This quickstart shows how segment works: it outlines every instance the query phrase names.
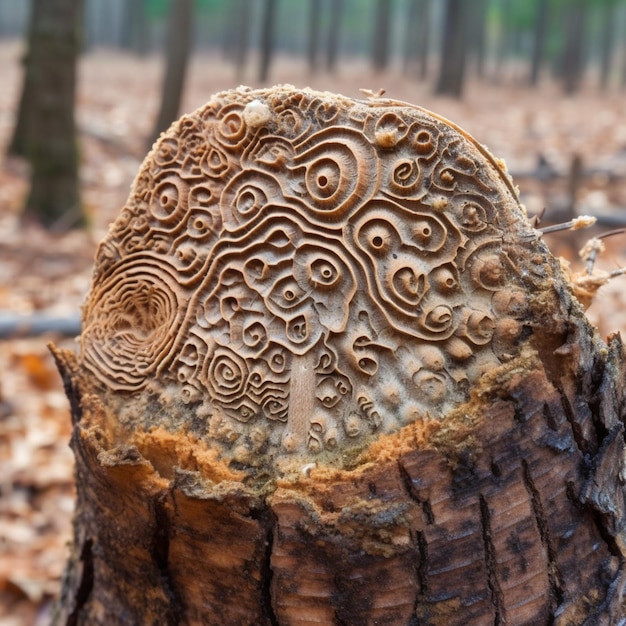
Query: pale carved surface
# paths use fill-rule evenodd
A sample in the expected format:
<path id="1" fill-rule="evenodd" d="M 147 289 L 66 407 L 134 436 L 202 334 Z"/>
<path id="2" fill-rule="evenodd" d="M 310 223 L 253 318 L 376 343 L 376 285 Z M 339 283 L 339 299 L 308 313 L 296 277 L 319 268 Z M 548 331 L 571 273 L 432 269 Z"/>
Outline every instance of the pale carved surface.
<path id="1" fill-rule="evenodd" d="M 255 91 L 243 88 L 218 95 L 200 110 L 184 117 L 162 137 L 143 165 L 124 209 L 98 250 L 92 291 L 85 308 L 81 360 L 105 391 L 125 400 L 133 396 L 151 404 L 150 420 L 168 427 L 187 427 L 237 463 L 255 465 L 260 457 L 334 455 L 379 433 L 392 431 L 418 419 L 439 419 L 466 399 L 473 384 L 486 372 L 515 355 L 527 306 L 524 282 L 534 269 L 517 252 L 521 234 L 532 232 L 509 181 L 488 153 L 458 129 L 419 108 L 378 98 L 365 102 L 306 90 L 282 87 Z"/>

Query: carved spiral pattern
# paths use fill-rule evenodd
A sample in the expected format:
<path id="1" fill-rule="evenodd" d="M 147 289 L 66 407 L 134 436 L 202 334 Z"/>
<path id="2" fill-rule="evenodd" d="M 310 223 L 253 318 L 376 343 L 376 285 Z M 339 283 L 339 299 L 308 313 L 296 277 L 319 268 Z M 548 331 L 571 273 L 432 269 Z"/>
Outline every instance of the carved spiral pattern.
<path id="1" fill-rule="evenodd" d="M 521 272 L 509 250 L 510 230 L 527 228 L 509 184 L 482 148 L 435 116 L 409 105 L 387 101 L 364 102 L 285 87 L 255 91 L 244 89 L 220 94 L 199 111 L 184 117 L 162 137 L 142 167 L 124 210 L 99 249 L 92 290 L 83 316 L 82 362 L 103 386 L 113 392 L 153 393 L 161 385 L 170 415 L 184 405 L 196 430 L 237 463 L 258 464 L 260 450 L 269 458 L 295 452 L 328 453 L 417 419 L 440 417 L 466 398 L 471 382 L 515 352 L 526 306 Z"/>
<path id="2" fill-rule="evenodd" d="M 93 323 L 86 323 L 83 333 L 84 356 L 87 366 L 99 376 L 103 371 L 107 373 L 107 378 L 117 389 L 132 390 L 145 385 L 146 377 L 152 374 L 169 359 L 175 336 L 175 330 L 183 320 L 184 300 L 181 296 L 175 274 L 166 266 L 162 266 L 155 258 L 146 263 L 146 258 L 140 256 L 123 260 L 115 269 L 92 293 L 91 302 L 98 302 L 98 310 L 96 315 L 87 309 L 87 319 Z M 100 316 L 107 318 L 106 325 L 99 323 Z"/>

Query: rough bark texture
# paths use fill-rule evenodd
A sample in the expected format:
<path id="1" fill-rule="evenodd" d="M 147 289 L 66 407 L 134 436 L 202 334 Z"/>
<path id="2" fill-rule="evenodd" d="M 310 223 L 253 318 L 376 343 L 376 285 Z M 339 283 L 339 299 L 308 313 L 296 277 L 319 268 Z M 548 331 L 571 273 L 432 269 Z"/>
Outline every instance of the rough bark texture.
<path id="1" fill-rule="evenodd" d="M 625 350 L 618 336 L 605 345 L 589 326 L 558 264 L 524 218 L 502 165 L 454 126 L 417 108 L 381 99 L 365 103 L 325 94 L 280 89 L 226 92 L 170 130 L 146 161 L 124 212 L 101 247 L 85 317 L 81 355 L 54 350 L 72 408 L 78 496 L 74 541 L 55 624 L 479 625 L 488 624 L 612 624 L 624 617 L 624 488 Z M 320 274 L 308 293 L 325 338 L 301 350 L 305 322 L 296 337 L 274 325 L 272 339 L 298 351 L 289 362 L 291 379 L 254 376 L 266 353 L 257 351 L 261 331 L 255 326 L 255 357 L 243 341 L 248 322 L 234 312 L 275 303 L 277 294 L 258 278 L 259 295 L 247 300 L 237 279 L 237 246 L 260 278 L 259 258 L 275 245 L 283 296 L 291 303 L 297 286 L 285 272 L 285 250 L 296 256 L 313 245 L 315 228 L 326 231 L 325 246 L 306 262 Z M 439 326 L 432 339 L 417 312 L 413 327 L 391 309 L 412 291 L 393 292 L 390 285 L 361 279 L 368 296 L 350 289 L 348 262 L 356 275 L 368 268 L 366 257 L 351 256 L 355 240 L 363 251 L 373 244 L 378 260 L 371 272 L 393 258 L 394 285 L 409 267 L 428 269 L 430 290 L 420 293 L 420 310 L 437 301 Z M 144 192 L 150 176 L 171 181 L 203 176 L 192 164 L 206 153 L 225 176 L 222 201 L 213 205 L 195 188 L 184 206 L 172 202 L 172 187 L 159 187 L 153 203 Z M 168 237 L 181 244 L 182 233 L 173 226 L 189 210 L 208 257 L 200 266 L 173 264 L 159 279 L 181 272 L 177 307 L 156 279 L 168 253 Z M 185 309 L 194 269 L 228 287 L 223 294 L 202 279 L 199 289 L 212 294 L 208 302 L 195 295 L 175 349 L 181 360 L 165 357 L 163 337 Z M 383 237 L 393 215 L 388 195 L 402 192 L 422 198 L 403 218 L 413 237 L 404 247 Z M 326 189 L 333 176 L 334 167 L 348 167 L 352 177 L 335 181 L 361 190 L 319 211 L 313 185 Z M 195 122 L 213 129 L 211 150 L 244 155 L 226 168 L 213 153 L 172 143 L 174 138 L 190 137 Z M 446 241 L 436 251 L 454 256 L 439 267 L 423 238 L 439 221 L 447 223 Z M 281 200 L 253 213 L 251 188 L 271 190 L 270 175 L 280 180 Z M 335 292 L 330 282 L 336 234 L 333 219 L 345 238 L 343 277 Z M 373 187 L 370 168 L 352 170 L 351 154 L 396 174 L 396 186 L 384 177 Z M 407 192 L 405 151 L 414 151 L 423 179 Z M 217 240 L 204 228 L 213 209 L 227 220 Z M 451 322 L 436 290 L 442 290 L 455 307 Z M 394 356 L 413 354 L 417 360 L 385 361 L 395 340 Z M 299 238 L 287 241 L 295 223 L 308 224 Z M 203 366 L 195 369 L 204 340 L 210 347 Z M 272 381 L 272 403 L 257 399 Z M 225 202 L 235 182 L 244 183 L 230 204 Z M 190 384 L 205 390 L 188 404 Z M 296 166 L 301 146 L 306 158 L 305 172 Z M 426 127 L 437 150 L 424 149 Z M 469 189 L 481 189 L 483 213 Z M 312 197 L 297 196 L 303 179 Z M 421 185 L 443 194 L 429 200 Z M 314 122 L 304 115 L 322 103 Z M 366 301 L 372 326 L 363 329 Z M 328 392 L 330 378 L 345 390 Z M 372 143 L 356 142 L 355 128 Z M 324 370 L 319 380 L 311 376 L 311 367 Z M 341 332 L 330 312 L 345 320 Z M 282 227 L 266 231 L 280 215 Z M 302 277 L 303 258 L 292 276 Z M 378 288 L 389 298 L 379 305 Z M 150 226 L 136 218 L 150 214 Z M 237 368 L 251 372 L 237 380 Z M 239 351 L 226 362 L 226 350 Z M 284 415 L 279 399 L 288 398 Z"/>
<path id="2" fill-rule="evenodd" d="M 102 624 L 189 623 L 222 624 L 483 624 L 487 623 L 570 624 L 616 623 L 623 614 L 624 494 L 622 477 L 624 446 L 623 346 L 615 338 L 608 352 L 597 351 L 585 329 L 573 327 L 546 339 L 559 351 L 544 364 L 535 356 L 478 390 L 484 397 L 473 407 L 480 416 L 478 425 L 444 439 L 444 444 L 380 459 L 351 472 L 311 471 L 310 475 L 259 491 L 233 480 L 207 480 L 203 464 L 182 442 L 153 435 L 163 457 L 177 458 L 183 448 L 186 469 L 176 468 L 171 476 L 161 475 L 133 444 L 113 446 L 106 434 L 106 417 L 92 396 L 82 394 L 79 373 L 69 354 L 57 353 L 73 404 L 75 429 L 71 444 L 76 454 L 79 491 L 75 541 L 56 623 Z M 551 381 L 545 367 L 558 375 Z"/>

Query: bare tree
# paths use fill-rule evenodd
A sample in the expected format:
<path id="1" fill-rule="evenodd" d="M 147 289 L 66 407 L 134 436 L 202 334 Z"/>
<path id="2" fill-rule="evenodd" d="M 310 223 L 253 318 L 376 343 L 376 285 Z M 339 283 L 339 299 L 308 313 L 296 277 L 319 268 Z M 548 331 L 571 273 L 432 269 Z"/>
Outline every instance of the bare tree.
<path id="1" fill-rule="evenodd" d="M 616 6 L 614 0 L 608 0 L 600 7 L 602 12 L 602 25 L 600 33 L 600 87 L 603 91 L 608 87 L 612 65 L 615 39 L 615 28 Z"/>
<path id="2" fill-rule="evenodd" d="M 264 82 L 267 80 L 274 49 L 274 32 L 276 16 L 277 0 L 265 0 L 262 19 L 261 30 L 260 53 L 259 82 Z"/>
<path id="3" fill-rule="evenodd" d="M 22 60 L 24 68 L 24 75 L 16 122 L 13 129 L 13 133 L 8 148 L 8 155 L 26 157 L 28 153 L 29 135 L 29 130 L 34 129 L 35 123 L 37 93 L 41 78 L 38 66 L 41 62 L 40 57 L 42 56 L 38 49 L 41 43 L 37 35 L 40 27 L 41 13 L 40 3 L 33 2 L 29 25 L 28 34 L 29 47 Z"/>
<path id="4" fill-rule="evenodd" d="M 389 49 L 390 37 L 391 17 L 393 9 L 393 4 L 392 0 L 377 0 L 375 7 L 373 36 L 372 59 L 373 68 L 377 71 L 382 71 L 388 66 L 389 60 Z"/>
<path id="5" fill-rule="evenodd" d="M 250 36 L 251 14 L 251 0 L 238 0 L 236 7 L 235 42 L 235 64 L 237 77 L 240 81 L 243 76 L 248 54 Z"/>
<path id="6" fill-rule="evenodd" d="M 312 73 L 316 71 L 318 66 L 319 39 L 320 35 L 320 23 L 322 4 L 321 0 L 310 0 L 309 28 L 308 33 L 307 57 L 309 69 Z"/>
<path id="7" fill-rule="evenodd" d="M 135 54 L 144 55 L 148 52 L 148 24 L 146 12 L 146 0 L 127 0 L 123 6 L 124 12 L 122 21 L 121 42 L 122 47 L 135 53 Z"/>
<path id="8" fill-rule="evenodd" d="M 405 37 L 403 53 L 403 71 L 407 75 L 417 55 L 419 22 L 418 21 L 419 9 L 421 4 L 421 0 L 410 0 L 407 8 Z"/>
<path id="9" fill-rule="evenodd" d="M 447 95 L 460 98 L 462 94 L 465 73 L 467 40 L 466 24 L 467 12 L 467 6 L 465 0 L 446 0 L 444 14 L 444 25 L 440 61 L 440 67 L 436 90 L 437 95 Z"/>
<path id="10" fill-rule="evenodd" d="M 342 20 L 344 11 L 344 0 L 331 0 L 330 21 L 330 26 L 328 35 L 326 65 L 327 69 L 330 73 L 335 71 L 338 54 Z"/>
<path id="11" fill-rule="evenodd" d="M 18 118 L 9 150 L 11 154 L 25 156 L 31 163 L 31 184 L 24 211 L 25 217 L 31 218 L 47 227 L 65 228 L 82 224 L 83 220 L 79 193 L 77 140 L 74 114 L 76 83 L 76 63 L 80 47 L 80 26 L 82 18 L 82 0 L 33 0 L 28 50 L 26 58 L 24 82 L 19 108 Z"/>
<path id="12" fill-rule="evenodd" d="M 405 73 L 409 72 L 412 64 L 416 61 L 418 68 L 418 76 L 422 81 L 426 78 L 428 66 L 429 42 L 430 24 L 430 0 L 410 0 L 408 7 L 406 21 L 406 39 L 404 43 L 404 60 L 403 64 Z"/>
<path id="13" fill-rule="evenodd" d="M 430 48 L 430 26 L 431 0 L 420 0 L 420 7 L 418 19 L 418 56 L 420 67 L 419 74 L 420 80 L 425 80 L 428 72 L 428 64 Z"/>
<path id="14" fill-rule="evenodd" d="M 500 17 L 499 24 L 500 30 L 497 43 L 497 47 L 495 63 L 493 70 L 493 79 L 496 83 L 501 80 L 503 68 L 507 60 L 509 59 L 514 37 L 513 30 L 511 23 L 511 15 L 513 7 L 512 0 L 499 0 L 500 8 Z"/>
<path id="15" fill-rule="evenodd" d="M 487 26 L 487 16 L 488 0 L 474 0 L 469 15 L 469 35 L 468 48 L 470 49 L 475 61 L 475 70 L 478 76 L 482 77 L 484 74 L 484 68 L 486 48 Z"/>
<path id="16" fill-rule="evenodd" d="M 585 41 L 587 14 L 587 0 L 574 0 L 565 7 L 565 37 L 561 68 L 565 93 L 570 95 L 576 92 L 579 88 L 584 71 L 586 42 Z"/>
<path id="17" fill-rule="evenodd" d="M 538 84 L 541 67 L 542 66 L 545 49 L 547 31 L 549 16 L 549 0 L 536 0 L 534 25 L 532 41 L 531 64 L 529 82 L 532 87 Z"/>
<path id="18" fill-rule="evenodd" d="M 168 31 L 167 58 L 167 64 L 162 89 L 161 105 L 149 143 L 150 147 L 161 133 L 178 117 L 191 44 L 191 30 L 193 10 L 193 0 L 171 0 Z"/>

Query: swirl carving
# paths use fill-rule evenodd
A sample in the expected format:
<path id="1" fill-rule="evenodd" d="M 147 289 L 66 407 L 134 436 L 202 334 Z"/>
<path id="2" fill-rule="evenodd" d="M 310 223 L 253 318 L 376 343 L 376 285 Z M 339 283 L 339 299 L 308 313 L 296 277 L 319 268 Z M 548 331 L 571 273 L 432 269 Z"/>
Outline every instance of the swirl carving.
<path id="1" fill-rule="evenodd" d="M 184 305 L 174 274 L 154 259 L 148 264 L 141 255 L 122 260 L 92 294 L 92 302 L 98 302 L 98 317 L 90 316 L 91 310 L 87 309 L 86 316 L 92 323 L 87 323 L 83 331 L 84 354 L 87 367 L 99 378 L 106 372 L 105 381 L 113 383 L 117 389 L 133 390 L 143 387 L 147 381 L 147 377 L 169 358 L 176 330 L 182 321 Z M 107 318 L 107 325 L 102 325 L 97 322 L 99 315 Z"/>
<path id="2" fill-rule="evenodd" d="M 165 425 L 182 421 L 224 456 L 241 465 L 271 463 L 282 455 L 339 454 L 343 445 L 364 445 L 370 438 L 418 419 L 441 419 L 468 396 L 471 383 L 516 352 L 527 306 L 519 260 L 507 248 L 509 225 L 520 221 L 513 191 L 483 149 L 457 129 L 421 109 L 392 101 L 363 102 L 307 90 L 280 87 L 266 90 L 241 89 L 216 95 L 204 108 L 184 117 L 163 135 L 142 166 L 127 203 L 98 252 L 92 289 L 85 309 L 81 361 L 100 387 L 116 395 L 160 393 L 165 410 L 153 418 Z"/>

